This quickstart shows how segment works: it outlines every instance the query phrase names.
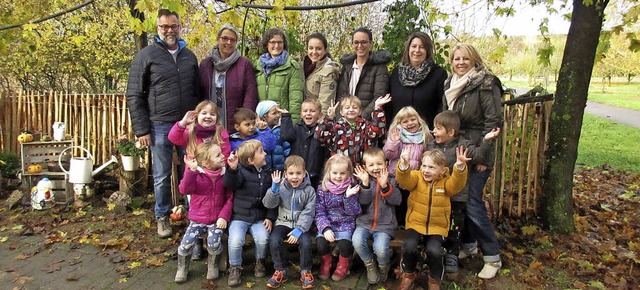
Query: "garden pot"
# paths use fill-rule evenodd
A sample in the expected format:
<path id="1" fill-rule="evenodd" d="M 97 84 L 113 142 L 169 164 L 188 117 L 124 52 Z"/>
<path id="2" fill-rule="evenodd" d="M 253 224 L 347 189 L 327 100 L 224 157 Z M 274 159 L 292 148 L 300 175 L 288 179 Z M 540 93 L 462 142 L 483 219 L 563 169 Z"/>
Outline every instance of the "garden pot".
<path id="1" fill-rule="evenodd" d="M 124 171 L 133 171 L 139 168 L 139 159 L 141 159 L 137 156 L 121 156 L 122 162 L 122 166 Z"/>

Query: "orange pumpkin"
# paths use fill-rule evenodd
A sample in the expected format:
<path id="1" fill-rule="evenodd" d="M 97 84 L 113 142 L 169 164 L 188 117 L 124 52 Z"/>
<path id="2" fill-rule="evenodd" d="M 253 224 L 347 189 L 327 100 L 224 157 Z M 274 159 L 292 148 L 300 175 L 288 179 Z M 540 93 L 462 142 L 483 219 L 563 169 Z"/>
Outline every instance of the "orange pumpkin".
<path id="1" fill-rule="evenodd" d="M 18 137 L 18 141 L 19 143 L 23 143 L 32 142 L 33 140 L 33 135 L 29 133 L 25 132 L 22 132 Z"/>
<path id="2" fill-rule="evenodd" d="M 42 165 L 40 164 L 30 164 L 27 168 L 27 172 L 31 174 L 37 174 L 42 172 Z"/>

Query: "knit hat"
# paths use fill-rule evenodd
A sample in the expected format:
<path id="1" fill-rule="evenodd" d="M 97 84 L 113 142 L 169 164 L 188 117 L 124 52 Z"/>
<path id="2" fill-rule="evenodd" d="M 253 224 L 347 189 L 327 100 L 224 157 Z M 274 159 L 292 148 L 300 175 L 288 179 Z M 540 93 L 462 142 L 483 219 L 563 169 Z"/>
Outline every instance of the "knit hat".
<path id="1" fill-rule="evenodd" d="M 270 100 L 267 100 L 259 102 L 256 108 L 256 112 L 259 118 L 261 118 L 268 113 L 271 108 L 278 105 L 275 101 Z"/>

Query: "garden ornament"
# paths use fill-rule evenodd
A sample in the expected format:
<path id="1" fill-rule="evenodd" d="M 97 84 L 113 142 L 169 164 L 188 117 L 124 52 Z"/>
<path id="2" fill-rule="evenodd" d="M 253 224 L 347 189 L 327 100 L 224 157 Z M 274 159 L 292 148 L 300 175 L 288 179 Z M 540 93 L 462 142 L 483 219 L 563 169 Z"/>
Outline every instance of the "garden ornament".
<path id="1" fill-rule="evenodd" d="M 38 182 L 36 186 L 32 188 L 31 197 L 31 204 L 34 209 L 38 210 L 42 210 L 52 208 L 55 204 L 55 196 L 52 190 L 53 185 L 52 181 L 47 178 L 43 178 Z"/>

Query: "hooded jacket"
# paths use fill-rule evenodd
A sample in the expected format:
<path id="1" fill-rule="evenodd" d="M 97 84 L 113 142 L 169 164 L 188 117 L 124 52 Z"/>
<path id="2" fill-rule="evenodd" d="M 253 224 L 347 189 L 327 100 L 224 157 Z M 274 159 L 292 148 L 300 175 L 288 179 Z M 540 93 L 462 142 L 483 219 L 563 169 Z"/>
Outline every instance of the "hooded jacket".
<path id="1" fill-rule="evenodd" d="M 198 63 L 195 54 L 187 48 L 187 43 L 183 39 L 178 40 L 179 47 L 175 61 L 162 41 L 156 35 L 153 43 L 138 52 L 131 63 L 126 93 L 126 97 L 134 133 L 138 137 L 146 135 L 151 133 L 151 122 L 162 122 L 173 123 L 179 121 L 189 110 L 193 110 L 202 99 L 199 93 Z"/>
<path id="2" fill-rule="evenodd" d="M 388 85 L 389 77 L 387 67 L 392 58 L 392 54 L 386 50 L 382 50 L 377 52 L 370 52 L 368 59 L 362 69 L 361 75 L 356 87 L 355 94 L 360 100 L 362 104 L 362 117 L 367 120 L 371 120 L 371 114 L 374 109 L 374 103 L 376 98 L 385 96 L 388 92 Z M 340 99 L 345 96 L 349 95 L 349 85 L 353 69 L 353 64 L 357 56 L 352 53 L 341 57 L 340 62 L 342 65 L 342 70 L 338 84 L 337 99 Z"/>
<path id="3" fill-rule="evenodd" d="M 300 120 L 301 105 L 304 97 L 304 74 L 301 65 L 289 55 L 285 63 L 273 69 L 267 78 L 264 73 L 259 60 L 255 63 L 257 70 L 256 76 L 257 80 L 258 94 L 260 101 L 269 100 L 275 101 L 282 108 L 287 110 L 292 113 L 292 117 L 296 122 Z"/>
<path id="4" fill-rule="evenodd" d="M 224 176 L 224 185 L 235 192 L 233 200 L 233 211 L 232 220 L 241 220 L 250 223 L 254 223 L 265 219 L 269 219 L 274 222 L 277 217 L 277 210 L 271 209 L 267 209 L 262 202 L 267 190 L 271 185 L 271 171 L 266 166 L 259 171 L 252 165 L 247 166 L 239 164 L 237 169 L 234 170 L 227 166 L 227 171 Z"/>
<path id="5" fill-rule="evenodd" d="M 263 201 L 264 206 L 268 208 L 278 208 L 278 217 L 275 225 L 282 225 L 293 229 L 297 229 L 300 235 L 301 234 L 309 231 L 314 220 L 315 214 L 316 193 L 310 184 L 309 176 L 305 176 L 305 178 L 297 188 L 293 188 L 286 180 L 282 181 L 277 191 L 273 192 L 272 187 L 268 189 Z"/>
<path id="6" fill-rule="evenodd" d="M 297 155 L 302 157 L 305 161 L 305 167 L 309 175 L 312 180 L 318 179 L 322 174 L 325 162 L 328 158 L 329 153 L 325 147 L 321 146 L 320 142 L 314 136 L 317 125 L 308 126 L 302 121 L 294 125 L 293 121 L 290 113 L 284 113 L 281 117 L 281 139 L 290 143 L 291 147 L 290 155 Z"/>
<path id="7" fill-rule="evenodd" d="M 361 189 L 358 195 L 358 200 L 363 211 L 356 221 L 356 226 L 366 228 L 372 231 L 378 231 L 383 232 L 393 237 L 398 224 L 396 219 L 395 206 L 401 205 L 402 196 L 398 188 L 394 187 L 391 182 L 388 182 L 387 188 L 381 188 L 378 183 L 376 178 L 370 175 L 369 187 L 365 187 L 361 184 Z"/>
<path id="8" fill-rule="evenodd" d="M 217 174 L 211 175 L 185 168 L 184 176 L 179 185 L 179 190 L 181 194 L 191 194 L 191 199 L 189 205 L 189 220 L 207 225 L 214 224 L 220 217 L 228 222 L 231 220 L 233 192 L 225 187 L 223 178 L 218 171 Z"/>
<path id="9" fill-rule="evenodd" d="M 168 135 L 168 139 L 174 144 L 185 148 L 188 146 L 189 138 L 189 129 L 180 126 L 179 122 L 176 122 L 171 129 Z M 223 129 L 220 133 L 221 141 L 218 145 L 221 147 L 221 151 L 226 158 L 228 158 L 231 152 L 229 137 L 227 130 Z M 196 137 L 196 144 L 200 144 L 204 142 L 203 138 Z"/>

